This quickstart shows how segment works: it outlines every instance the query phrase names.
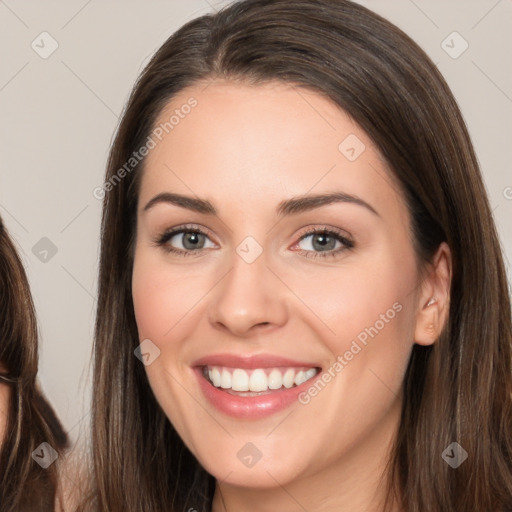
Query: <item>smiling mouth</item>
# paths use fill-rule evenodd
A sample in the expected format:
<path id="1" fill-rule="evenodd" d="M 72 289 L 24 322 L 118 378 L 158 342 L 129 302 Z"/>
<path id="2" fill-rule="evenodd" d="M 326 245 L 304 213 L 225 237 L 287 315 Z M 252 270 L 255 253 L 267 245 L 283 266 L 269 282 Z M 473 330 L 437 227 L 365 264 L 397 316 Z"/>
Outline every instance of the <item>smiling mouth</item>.
<path id="1" fill-rule="evenodd" d="M 258 396 L 287 390 L 299 386 L 312 379 L 320 373 L 321 369 L 317 367 L 282 367 L 247 369 L 206 365 L 202 367 L 202 376 L 213 386 L 232 395 L 248 397 L 253 396 Z"/>

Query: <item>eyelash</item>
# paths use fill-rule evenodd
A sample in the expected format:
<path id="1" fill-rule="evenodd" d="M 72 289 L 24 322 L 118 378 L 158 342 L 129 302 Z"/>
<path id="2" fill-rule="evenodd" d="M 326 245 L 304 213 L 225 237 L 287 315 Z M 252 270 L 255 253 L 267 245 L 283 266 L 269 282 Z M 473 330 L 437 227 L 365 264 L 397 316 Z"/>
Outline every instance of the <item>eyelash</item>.
<path id="1" fill-rule="evenodd" d="M 314 259 L 319 258 L 329 258 L 338 256 L 341 252 L 352 249 L 355 245 L 353 241 L 346 237 L 341 230 L 337 230 L 333 228 L 311 228 L 301 235 L 296 245 L 306 238 L 311 235 L 326 235 L 334 238 L 342 243 L 343 247 L 333 250 L 324 252 L 320 252 L 301 250 L 296 252 L 302 253 L 305 257 Z M 208 238 L 208 233 L 194 225 L 184 225 L 165 232 L 155 240 L 155 244 L 163 248 L 166 252 L 174 254 L 181 257 L 186 257 L 202 253 L 206 249 L 190 250 L 185 250 L 177 249 L 166 244 L 174 236 L 178 234 L 193 233 L 202 235 Z"/>

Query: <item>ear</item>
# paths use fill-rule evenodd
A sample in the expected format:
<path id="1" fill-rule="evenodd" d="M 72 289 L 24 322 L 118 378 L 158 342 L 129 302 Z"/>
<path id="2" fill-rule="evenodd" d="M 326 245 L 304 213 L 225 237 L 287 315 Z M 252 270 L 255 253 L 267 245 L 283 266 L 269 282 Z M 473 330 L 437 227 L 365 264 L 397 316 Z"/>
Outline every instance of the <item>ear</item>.
<path id="1" fill-rule="evenodd" d="M 437 340 L 445 325 L 448 319 L 449 314 L 450 292 L 452 273 L 452 258 L 449 246 L 444 241 L 439 247 L 431 263 L 429 264 L 427 273 L 421 285 L 417 308 L 414 342 L 418 344 L 423 345 L 431 345 Z"/>

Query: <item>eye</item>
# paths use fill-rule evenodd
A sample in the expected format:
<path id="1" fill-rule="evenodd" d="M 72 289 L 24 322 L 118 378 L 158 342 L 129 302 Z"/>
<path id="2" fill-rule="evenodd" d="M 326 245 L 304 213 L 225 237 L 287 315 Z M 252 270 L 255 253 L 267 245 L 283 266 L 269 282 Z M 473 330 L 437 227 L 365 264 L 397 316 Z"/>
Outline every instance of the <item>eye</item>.
<path id="1" fill-rule="evenodd" d="M 216 246 L 209 239 L 207 234 L 201 229 L 195 226 L 181 226 L 168 231 L 167 231 L 157 238 L 155 242 L 158 246 L 162 246 L 167 251 L 182 256 L 187 256 L 193 253 L 199 253 L 206 248 Z M 209 241 L 211 245 L 207 245 Z"/>
<path id="2" fill-rule="evenodd" d="M 300 239 L 296 246 L 299 246 L 306 257 L 315 258 L 335 257 L 340 253 L 354 247 L 354 242 L 347 237 L 343 232 L 334 229 L 318 228 L 314 228 L 307 231 Z"/>
<path id="3" fill-rule="evenodd" d="M 342 252 L 354 247 L 354 243 L 345 233 L 340 230 L 321 228 L 314 228 L 307 231 L 294 246 L 298 246 L 306 257 L 311 258 L 321 258 L 334 257 Z M 194 225 L 186 225 L 171 229 L 165 232 L 155 240 L 156 245 L 161 246 L 166 251 L 181 256 L 187 256 L 200 254 L 204 249 L 215 247 L 215 245 L 210 239 L 207 233 L 200 228 Z"/>

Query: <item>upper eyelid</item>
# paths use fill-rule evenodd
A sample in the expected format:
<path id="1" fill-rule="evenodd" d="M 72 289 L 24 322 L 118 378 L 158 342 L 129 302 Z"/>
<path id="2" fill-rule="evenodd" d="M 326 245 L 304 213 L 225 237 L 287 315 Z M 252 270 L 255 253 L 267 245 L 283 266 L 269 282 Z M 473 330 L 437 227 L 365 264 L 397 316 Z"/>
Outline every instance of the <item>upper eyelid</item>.
<path id="1" fill-rule="evenodd" d="M 325 232 L 335 234 L 340 237 L 352 240 L 353 236 L 344 229 L 324 226 L 313 226 L 305 229 L 307 230 L 300 234 L 301 238 L 308 235 L 313 234 Z"/>
<path id="2" fill-rule="evenodd" d="M 210 237 L 211 231 L 206 228 L 190 224 L 192 225 L 182 225 L 172 228 L 164 230 L 161 234 L 156 237 L 159 239 L 165 237 L 171 237 L 185 232 L 199 232 L 204 235 Z"/>

